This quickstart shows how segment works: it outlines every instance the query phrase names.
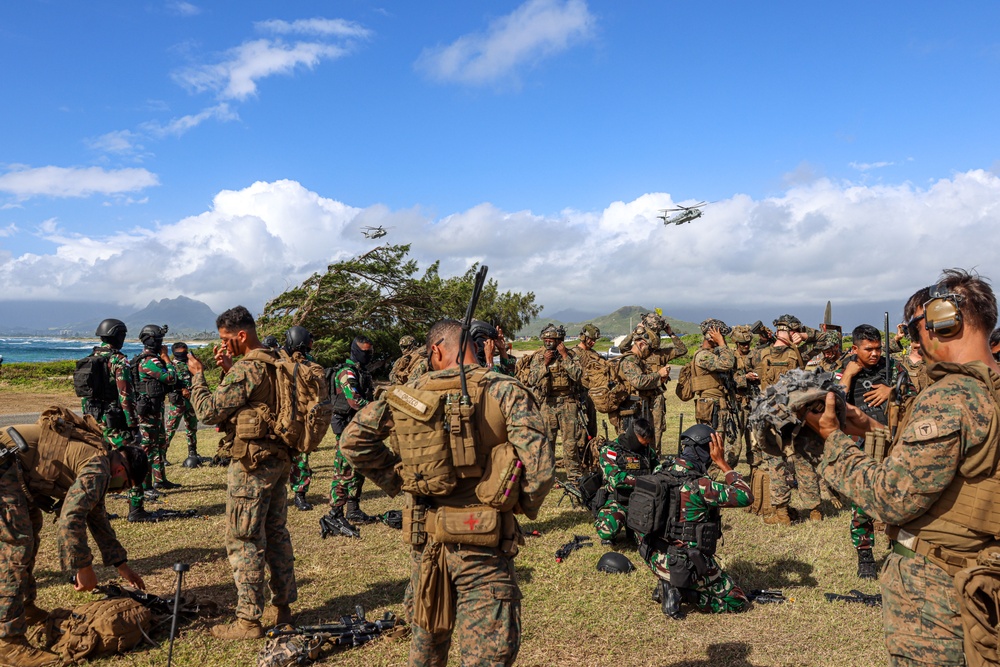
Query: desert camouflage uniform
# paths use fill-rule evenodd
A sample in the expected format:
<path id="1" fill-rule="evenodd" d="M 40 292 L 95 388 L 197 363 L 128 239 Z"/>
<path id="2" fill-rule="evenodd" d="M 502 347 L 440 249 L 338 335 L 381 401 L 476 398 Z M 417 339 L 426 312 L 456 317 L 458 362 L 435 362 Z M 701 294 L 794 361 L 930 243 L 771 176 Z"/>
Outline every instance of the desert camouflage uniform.
<path id="1" fill-rule="evenodd" d="M 419 356 L 419 349 L 411 349 L 394 362 L 389 375 L 389 379 L 392 384 L 405 384 L 408 380 L 410 366 L 415 363 L 415 357 Z"/>
<path id="2" fill-rule="evenodd" d="M 232 459 L 227 472 L 226 523 L 226 548 L 237 590 L 236 617 L 248 620 L 259 620 L 268 601 L 265 594 L 265 565 L 270 572 L 271 605 L 288 605 L 298 600 L 294 570 L 294 555 L 287 525 L 287 487 L 290 465 L 290 453 L 287 448 L 268 440 L 253 440 L 248 443 L 235 438 L 237 414 L 254 402 L 275 406 L 276 390 L 268 376 L 266 362 L 277 358 L 277 353 L 263 347 L 249 352 L 236 362 L 213 393 L 209 389 L 203 373 L 193 377 L 192 401 L 199 418 L 205 424 L 222 424 L 226 440 L 232 442 Z"/>
<path id="3" fill-rule="evenodd" d="M 653 447 L 646 447 L 644 452 L 634 453 L 618 442 L 619 438 L 602 447 L 599 456 L 599 464 L 602 471 L 607 499 L 597 513 L 594 524 L 598 537 L 603 540 L 613 540 L 620 532 L 625 525 L 627 516 L 628 498 L 634 489 L 636 477 L 653 472 L 659 468 L 657 455 Z"/>
<path id="4" fill-rule="evenodd" d="M 192 377 L 186 362 L 174 359 L 172 363 L 176 372 L 177 380 L 174 390 L 168 393 L 166 399 L 166 433 L 164 453 L 170 444 L 181 423 L 185 424 L 188 451 L 197 450 L 197 431 L 198 421 L 189 397 L 184 397 L 180 390 L 185 389 L 190 390 Z"/>
<path id="5" fill-rule="evenodd" d="M 521 635 L 521 595 L 511 555 L 507 555 L 498 548 L 453 544 L 438 544 L 429 534 L 424 545 L 411 547 L 411 578 L 404 600 L 407 615 L 412 619 L 414 592 L 420 581 L 421 561 L 427 551 L 439 548 L 443 551 L 445 579 L 451 587 L 454 615 L 454 631 L 435 635 L 414 624 L 409 659 L 410 667 L 445 667 L 453 635 L 458 642 L 462 665 L 467 667 L 511 665 L 518 655 Z M 528 517 L 534 519 L 554 480 L 554 459 L 551 446 L 545 440 L 545 425 L 531 395 L 520 383 L 502 375 L 488 373 L 487 398 L 497 403 L 507 423 L 506 437 L 524 466 L 519 505 Z M 401 458 L 384 444 L 394 425 L 387 403 L 381 398 L 362 409 L 344 432 L 341 447 L 351 464 L 393 497 L 401 491 L 401 480 L 395 468 Z M 435 503 L 461 507 L 480 503 L 473 492 L 479 478 L 460 480 L 453 495 L 433 499 Z M 431 379 L 457 377 L 458 367 L 429 373 Z M 415 498 L 408 494 L 407 506 L 413 506 Z"/>
<path id="6" fill-rule="evenodd" d="M 750 401 L 759 393 L 759 383 L 747 378 L 747 373 L 753 371 L 753 355 L 752 350 L 743 355 L 738 348 L 734 350 L 735 367 L 733 371 L 733 378 L 736 389 L 736 403 L 733 409 L 734 419 L 737 431 L 737 447 L 739 452 L 745 452 L 748 463 L 754 463 L 752 451 L 753 444 L 751 430 L 749 426 Z"/>
<path id="7" fill-rule="evenodd" d="M 118 403 L 124 415 L 126 429 L 112 423 L 111 416 L 105 410 L 99 420 L 104 427 L 104 439 L 117 448 L 132 443 L 134 429 L 138 428 L 138 419 L 135 413 L 135 398 L 133 380 L 130 366 L 126 355 L 119 350 L 116 350 L 106 343 L 94 348 L 94 355 L 104 356 L 107 360 L 109 371 L 108 377 L 113 379 L 118 395 Z M 83 398 L 82 403 L 82 410 L 84 414 L 94 414 L 88 411 L 89 399 Z"/>
<path id="8" fill-rule="evenodd" d="M 905 375 L 901 388 L 901 395 L 894 398 L 900 405 L 897 423 L 904 423 L 914 400 L 919 393 L 930 384 L 927 372 L 928 366 L 922 358 L 915 362 L 910 360 L 908 354 L 896 358 L 900 374 Z"/>
<path id="9" fill-rule="evenodd" d="M 140 360 L 136 366 L 135 380 L 138 422 L 142 448 L 146 452 L 149 463 L 150 471 L 141 487 L 134 487 L 130 493 L 130 506 L 141 507 L 143 502 L 142 491 L 152 489 L 154 483 L 163 483 L 166 479 L 164 463 L 165 459 L 166 433 L 164 425 L 163 397 L 153 398 L 145 394 L 142 388 L 144 382 L 156 382 L 164 385 L 164 394 L 177 383 L 177 375 L 173 366 L 163 361 L 158 354 L 149 354 Z M 147 401 L 151 404 L 144 415 L 142 409 L 143 401 Z"/>
<path id="10" fill-rule="evenodd" d="M 596 437 L 598 424 L 597 412 L 593 402 L 588 393 L 589 387 L 587 380 L 587 369 L 592 364 L 607 363 L 596 351 L 584 349 L 581 344 L 569 349 L 570 355 L 575 359 L 581 369 L 581 381 L 580 400 L 583 411 L 587 418 L 586 427 L 586 433 L 589 438 Z"/>
<path id="11" fill-rule="evenodd" d="M 988 378 L 993 387 L 1000 386 L 1000 377 L 979 361 L 963 365 L 937 362 L 927 370 L 932 384 L 916 397 L 908 419 L 887 458 L 878 464 L 855 446 L 853 438 L 837 430 L 826 439 L 821 469 L 826 480 L 840 492 L 854 501 L 870 515 L 888 523 L 887 535 L 908 543 L 908 547 L 896 541 L 882 569 L 883 620 L 891 665 L 965 665 L 958 596 L 949 567 L 939 556 L 972 558 L 994 538 L 954 521 L 949 511 L 953 501 L 942 502 L 942 494 L 949 488 L 962 489 L 968 479 L 994 475 L 997 450 L 996 409 L 984 379 Z M 913 553 L 926 545 L 941 549 L 936 555 L 920 556 Z"/>
<path id="12" fill-rule="evenodd" d="M 303 452 L 294 452 L 291 462 L 289 480 L 289 487 L 293 493 L 300 493 L 304 494 L 308 493 L 313 473 L 312 469 L 309 462 L 309 453 Z M 292 358 L 299 363 L 312 364 L 316 363 L 313 356 L 296 351 L 292 354 Z"/>
<path id="13" fill-rule="evenodd" d="M 788 458 L 776 455 L 765 455 L 758 450 L 767 466 L 770 479 L 771 503 L 774 507 L 788 506 L 791 498 L 791 487 L 788 480 L 791 465 L 794 470 L 799 496 L 805 508 L 811 510 L 818 507 L 821 501 L 818 472 L 797 450 Z M 760 389 L 762 393 L 786 371 L 805 367 L 800 354 L 794 346 L 782 346 L 773 345 L 753 351 L 753 366 L 760 378 Z M 756 437 L 759 444 L 765 436 L 759 432 Z"/>
<path id="14" fill-rule="evenodd" d="M 699 349 L 694 356 L 693 382 L 695 383 L 695 402 L 696 422 L 709 425 L 724 436 L 725 457 L 731 467 L 738 463 L 737 435 L 732 413 L 732 401 L 734 397 L 730 389 L 733 385 L 732 373 L 736 365 L 735 355 L 728 346 L 722 345 L 708 349 Z M 699 382 L 711 385 L 704 389 L 698 389 Z"/>
<path id="15" fill-rule="evenodd" d="M 365 478 L 353 468 L 340 450 L 339 443 L 342 432 L 355 414 L 372 400 L 372 385 L 370 377 L 365 370 L 361 369 L 353 359 L 348 359 L 336 374 L 334 381 L 334 393 L 343 393 L 352 411 L 347 416 L 334 414 L 331 426 L 337 438 L 338 446 L 333 465 L 333 476 L 330 492 L 330 507 L 344 507 L 348 500 L 360 500 Z"/>
<path id="16" fill-rule="evenodd" d="M 716 482 L 705 475 L 684 483 L 680 488 L 680 521 L 699 521 L 705 519 L 712 508 L 735 507 L 747 507 L 752 503 L 753 497 L 749 486 L 738 472 L 732 470 L 726 474 L 724 483 Z M 745 609 L 750 605 L 746 595 L 731 576 L 720 568 L 713 555 L 703 554 L 708 562 L 707 572 L 698 578 L 691 590 L 698 596 L 694 602 L 699 608 L 714 613 L 737 612 Z M 669 554 L 658 548 L 651 548 L 645 560 L 657 577 L 670 582 Z M 692 464 L 681 458 L 677 458 L 670 467 L 663 468 L 676 473 L 690 473 L 695 469 Z M 697 548 L 697 542 L 687 543 L 679 542 L 678 546 L 689 549 Z"/>
<path id="17" fill-rule="evenodd" d="M 668 364 L 673 360 L 687 354 L 688 350 L 685 344 L 678 335 L 672 333 L 669 340 L 659 339 L 660 347 L 652 349 L 649 357 L 645 361 L 645 366 L 653 372 L 657 372 L 662 367 Z M 656 443 L 655 448 L 658 456 L 662 454 L 662 441 L 666 426 L 666 395 L 669 390 L 667 382 L 663 381 L 661 385 L 662 390 L 654 397 L 652 412 L 652 422 L 656 436 Z"/>
<path id="18" fill-rule="evenodd" d="M 77 569 L 92 565 L 94 559 L 88 544 L 88 528 L 100 551 L 105 565 L 117 566 L 127 561 L 127 553 L 118 540 L 106 514 L 104 499 L 111 476 L 111 465 L 106 452 L 82 442 L 69 441 L 68 445 L 55 453 L 53 459 L 58 462 L 57 473 L 48 476 L 56 487 L 45 494 L 32 478 L 39 456 L 21 457 L 24 464 L 24 480 L 32 496 L 45 496 L 63 502 L 55 524 L 61 570 L 74 575 Z M 0 524 L 0 638 L 8 638 L 26 634 L 25 604 L 35 602 L 37 590 L 33 572 L 43 520 L 42 513 L 34 499 L 26 496 L 11 458 L 0 465 L 0 505 L 4 514 Z M 14 426 L 34 451 L 38 451 L 41 428 L 36 424 Z M 13 443 L 4 429 L 0 431 L 0 447 L 13 448 Z"/>
<path id="19" fill-rule="evenodd" d="M 617 411 L 608 414 L 609 420 L 616 430 L 617 435 L 625 432 L 634 419 L 644 418 L 655 424 L 653 417 L 654 404 L 658 395 L 662 397 L 661 384 L 662 380 L 657 371 L 651 371 L 645 360 L 639 359 L 633 352 L 626 352 L 619 361 L 619 373 L 628 386 L 630 394 Z"/>
<path id="20" fill-rule="evenodd" d="M 575 483 L 582 474 L 582 460 L 586 443 L 586 424 L 581 418 L 581 404 L 578 399 L 581 389 L 582 367 L 571 354 L 563 359 L 557 351 L 554 360 L 546 365 L 544 348 L 532 354 L 527 367 L 527 384 L 541 408 L 541 414 L 545 422 L 548 444 L 554 450 L 557 434 L 560 438 L 563 449 L 563 462 L 568 482 Z"/>

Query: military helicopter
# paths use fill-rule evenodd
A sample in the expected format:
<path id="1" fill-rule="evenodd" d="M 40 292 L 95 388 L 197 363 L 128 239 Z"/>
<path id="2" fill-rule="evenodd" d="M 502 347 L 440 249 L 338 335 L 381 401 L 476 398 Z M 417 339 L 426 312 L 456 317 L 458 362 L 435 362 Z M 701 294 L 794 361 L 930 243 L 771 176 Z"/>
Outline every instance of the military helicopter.
<path id="1" fill-rule="evenodd" d="M 381 238 L 387 235 L 387 229 L 380 225 L 375 227 L 369 226 L 362 227 L 361 232 L 366 239 L 376 239 Z"/>
<path id="2" fill-rule="evenodd" d="M 666 209 L 662 209 L 661 213 L 658 217 L 667 225 L 673 224 L 678 225 L 691 222 L 703 215 L 702 208 L 710 202 L 703 201 L 691 206 L 678 206 L 674 208 Z"/>

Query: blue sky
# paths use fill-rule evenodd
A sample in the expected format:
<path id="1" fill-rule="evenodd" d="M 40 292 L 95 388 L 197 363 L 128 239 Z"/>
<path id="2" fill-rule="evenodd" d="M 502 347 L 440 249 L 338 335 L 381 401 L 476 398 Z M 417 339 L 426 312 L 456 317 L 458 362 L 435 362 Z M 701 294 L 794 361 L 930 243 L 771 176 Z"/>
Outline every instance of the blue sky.
<path id="1" fill-rule="evenodd" d="M 0 6 L 0 52 L 5 102 L 0 109 L 0 289 L 7 299 L 113 299 L 130 306 L 184 293 L 219 310 L 241 301 L 254 308 L 329 263 L 371 247 L 360 226 L 383 223 L 392 242 L 410 242 L 422 265 L 439 258 L 449 273 L 484 260 L 505 289 L 533 290 L 550 312 L 564 308 L 599 311 L 627 303 L 670 307 L 857 302 L 893 308 L 945 266 L 973 266 L 995 278 L 996 254 L 982 236 L 1000 224 L 1000 152 L 995 119 L 1000 88 L 1000 5 L 993 3 L 602 3 L 573 0 L 475 3 L 255 2 L 24 2 Z M 702 200 L 714 202 L 693 225 L 663 228 L 659 209 Z"/>

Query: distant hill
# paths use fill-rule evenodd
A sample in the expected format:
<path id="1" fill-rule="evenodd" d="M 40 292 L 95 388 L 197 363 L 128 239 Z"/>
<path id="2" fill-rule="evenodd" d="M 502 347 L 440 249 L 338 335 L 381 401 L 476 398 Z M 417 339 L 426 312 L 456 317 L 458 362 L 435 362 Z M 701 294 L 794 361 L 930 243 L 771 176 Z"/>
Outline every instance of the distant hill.
<path id="1" fill-rule="evenodd" d="M 550 323 L 565 326 L 568 336 L 576 336 L 584 324 L 591 323 L 597 326 L 601 331 L 602 335 L 611 338 L 622 335 L 628 334 L 641 319 L 643 314 L 652 312 L 653 309 L 640 306 L 625 306 L 609 314 L 574 322 L 567 322 L 541 317 L 531 322 L 528 327 L 517 333 L 518 336 L 537 336 L 543 327 Z M 681 334 L 698 333 L 700 329 L 697 324 L 680 320 L 668 316 L 664 318 L 669 322 L 673 330 Z"/>
<path id="2" fill-rule="evenodd" d="M 134 339 L 145 324 L 169 324 L 168 338 L 183 337 L 187 338 L 216 337 L 215 321 L 216 315 L 207 304 L 182 296 L 173 299 L 154 300 L 141 310 L 127 314 L 129 310 L 119 305 L 107 302 L 33 301 L 0 301 L 0 335 L 17 336 L 58 336 L 92 338 L 98 324 L 105 318 L 118 318 L 125 322 L 129 331 L 129 338 Z"/>
<path id="3" fill-rule="evenodd" d="M 169 325 L 168 338 L 176 335 L 187 336 L 203 333 L 209 334 L 213 337 L 217 336 L 215 325 L 216 315 L 207 304 L 184 296 L 180 296 L 174 299 L 153 300 L 144 308 L 124 318 L 130 334 L 136 334 L 147 324 Z"/>

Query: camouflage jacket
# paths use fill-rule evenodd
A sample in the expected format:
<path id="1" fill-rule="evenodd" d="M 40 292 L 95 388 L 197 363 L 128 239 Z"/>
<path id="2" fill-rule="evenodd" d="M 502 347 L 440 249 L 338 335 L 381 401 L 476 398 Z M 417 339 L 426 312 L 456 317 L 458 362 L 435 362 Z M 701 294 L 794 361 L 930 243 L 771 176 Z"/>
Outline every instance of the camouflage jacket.
<path id="1" fill-rule="evenodd" d="M 723 387 L 707 389 L 695 392 L 698 397 L 717 398 L 727 396 L 724 386 L 732 376 L 732 372 L 736 365 L 736 360 L 733 351 L 725 344 L 708 349 L 701 348 L 694 354 L 693 362 L 696 369 L 695 376 L 712 373 Z"/>
<path id="2" fill-rule="evenodd" d="M 174 365 L 163 361 L 162 357 L 149 355 L 139 361 L 137 366 L 136 381 L 136 391 L 139 395 L 143 393 L 143 383 L 149 381 L 155 381 L 168 386 L 165 390 L 170 391 L 177 382 L 178 376 Z"/>
<path id="3" fill-rule="evenodd" d="M 488 400 L 496 401 L 507 422 L 507 440 L 514 448 L 524 467 L 521 483 L 519 506 L 529 518 L 535 518 L 544 498 L 554 483 L 554 452 L 547 440 L 544 422 L 531 393 L 519 382 L 507 376 L 490 372 L 485 376 L 489 381 L 486 391 Z M 401 479 L 396 467 L 400 462 L 399 454 L 384 444 L 394 427 L 392 413 L 386 401 L 381 398 L 365 406 L 347 426 L 340 438 L 340 449 L 351 465 L 363 476 L 370 479 L 392 497 L 401 491 Z M 460 369 L 455 368 L 429 372 L 428 378 L 456 377 Z"/>
<path id="4" fill-rule="evenodd" d="M 833 360 L 829 361 L 820 353 L 815 356 L 807 363 L 806 367 L 819 373 L 826 372 L 834 373 L 839 378 L 844 365 L 844 360 L 842 355 Z"/>
<path id="5" fill-rule="evenodd" d="M 752 388 L 751 385 L 756 385 L 757 381 L 752 381 L 747 378 L 747 373 L 753 371 L 753 351 L 743 354 L 737 349 L 733 351 L 735 365 L 733 371 L 733 377 L 737 390 L 737 394 L 741 396 L 751 393 Z"/>
<path id="6" fill-rule="evenodd" d="M 126 355 L 119 350 L 115 350 L 106 342 L 94 349 L 94 355 L 104 356 L 107 360 L 109 371 L 109 378 L 113 378 L 117 390 L 119 404 L 124 414 L 126 423 L 129 428 L 134 428 L 139 424 L 135 411 L 135 398 L 133 381 L 130 364 Z M 122 431 L 111 429 L 105 420 L 105 439 L 116 447 L 120 447 L 125 442 L 125 436 Z M 82 411 L 87 414 L 88 398 L 82 400 Z"/>
<path id="7" fill-rule="evenodd" d="M 191 401 L 199 420 L 206 425 L 222 424 L 226 433 L 231 433 L 236 429 L 231 419 L 238 411 L 253 402 L 265 402 L 274 408 L 274 388 L 265 359 L 277 359 L 277 353 L 267 348 L 258 348 L 249 352 L 234 363 L 214 392 L 210 390 L 203 373 L 195 374 L 192 380 Z"/>
<path id="8" fill-rule="evenodd" d="M 546 365 L 545 360 L 545 350 L 541 349 L 532 354 L 527 369 L 527 384 L 539 402 L 543 402 L 551 396 L 560 395 L 578 395 L 581 385 L 582 367 L 573 355 L 568 353 L 565 359 L 557 352 L 553 361 Z"/>
<path id="9" fill-rule="evenodd" d="M 617 490 L 630 490 L 634 488 L 636 476 L 653 473 L 659 466 L 658 456 L 652 447 L 646 447 L 646 451 L 637 454 L 627 450 L 617 439 L 606 444 L 599 452 L 599 463 L 603 476 L 605 487 L 611 495 Z"/>
<path id="10" fill-rule="evenodd" d="M 622 356 L 619 365 L 619 373 L 628 385 L 631 393 L 642 395 L 651 395 L 657 391 L 661 383 L 661 378 L 658 373 L 649 371 L 645 361 L 638 358 L 635 354 L 630 352 Z"/>
<path id="11" fill-rule="evenodd" d="M 697 522 L 707 520 L 711 508 L 746 507 L 753 503 L 753 495 L 749 485 L 738 472 L 732 470 L 726 474 L 724 482 L 717 482 L 705 475 L 684 483 L 680 488 L 680 522 Z M 692 473 L 695 469 L 694 465 L 682 458 L 675 458 L 672 465 L 664 468 L 675 473 Z M 697 543 L 690 543 L 689 547 L 695 547 Z"/>
<path id="12" fill-rule="evenodd" d="M 995 408 L 988 389 L 981 380 L 958 372 L 964 368 L 958 364 L 938 363 L 928 367 L 928 377 L 933 383 L 915 398 L 906 425 L 901 430 L 889 454 L 880 464 L 856 447 L 854 438 L 838 430 L 829 435 L 824 444 L 823 458 L 820 470 L 827 481 L 861 508 L 868 515 L 892 525 L 901 526 L 911 534 L 946 548 L 974 553 L 992 540 L 992 535 L 982 535 L 952 523 L 953 530 L 943 531 L 930 528 L 931 517 L 926 514 L 958 475 L 968 479 L 993 472 L 989 469 L 976 469 L 981 463 L 976 455 L 989 450 L 984 447 L 994 428 Z M 968 368 L 977 367 L 997 384 L 1000 378 L 979 361 L 964 365 Z"/>
<path id="13" fill-rule="evenodd" d="M 182 404 L 185 399 L 181 393 L 183 389 L 191 390 L 193 376 L 188 367 L 186 362 L 175 359 L 172 362 L 177 377 L 177 381 L 168 397 L 174 404 Z"/>
<path id="14" fill-rule="evenodd" d="M 405 384 L 408 380 L 410 367 L 418 353 L 415 349 L 404 354 L 394 362 L 389 375 L 389 379 L 392 384 Z"/>
<path id="15" fill-rule="evenodd" d="M 760 379 L 760 386 L 761 392 L 775 382 L 786 371 L 805 367 L 800 352 L 795 346 L 777 345 L 769 345 L 754 350 L 752 366 Z"/>
<path id="16" fill-rule="evenodd" d="M 358 411 L 372 400 L 372 386 L 371 379 L 366 370 L 360 368 L 353 359 L 348 359 L 335 375 L 334 382 L 334 393 L 343 394 L 352 411 Z"/>

